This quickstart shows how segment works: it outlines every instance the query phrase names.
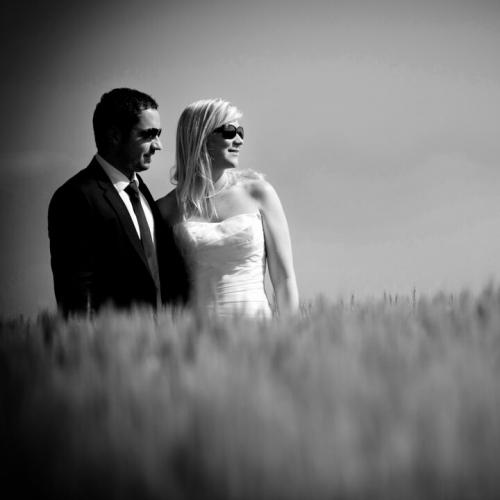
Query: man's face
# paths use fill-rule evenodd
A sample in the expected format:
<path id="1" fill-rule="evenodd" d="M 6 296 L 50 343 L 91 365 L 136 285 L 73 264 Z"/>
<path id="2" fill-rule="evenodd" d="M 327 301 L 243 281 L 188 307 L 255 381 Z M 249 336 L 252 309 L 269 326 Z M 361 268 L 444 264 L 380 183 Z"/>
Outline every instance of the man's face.
<path id="1" fill-rule="evenodd" d="M 124 138 L 120 144 L 117 154 L 122 172 L 127 172 L 130 176 L 135 172 L 140 172 L 148 169 L 151 164 L 152 157 L 156 151 L 163 149 L 159 137 L 161 130 L 160 116 L 158 111 L 154 109 L 146 109 L 141 112 L 138 123 L 132 129 L 128 138 Z"/>

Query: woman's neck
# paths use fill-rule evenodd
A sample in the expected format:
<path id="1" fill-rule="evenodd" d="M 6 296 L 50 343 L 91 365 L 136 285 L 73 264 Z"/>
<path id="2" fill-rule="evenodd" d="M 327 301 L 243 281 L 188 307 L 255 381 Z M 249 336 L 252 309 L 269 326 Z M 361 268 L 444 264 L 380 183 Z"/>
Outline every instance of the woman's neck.
<path id="1" fill-rule="evenodd" d="M 225 171 L 221 171 L 221 174 L 217 176 L 212 175 L 213 188 L 213 192 L 209 195 L 205 198 L 214 198 L 222 192 L 228 187 L 229 183 L 229 179 Z"/>
<path id="2" fill-rule="evenodd" d="M 217 191 L 227 184 L 228 180 L 227 174 L 224 168 L 220 170 L 212 173 L 212 177 L 214 188 L 214 190 Z"/>

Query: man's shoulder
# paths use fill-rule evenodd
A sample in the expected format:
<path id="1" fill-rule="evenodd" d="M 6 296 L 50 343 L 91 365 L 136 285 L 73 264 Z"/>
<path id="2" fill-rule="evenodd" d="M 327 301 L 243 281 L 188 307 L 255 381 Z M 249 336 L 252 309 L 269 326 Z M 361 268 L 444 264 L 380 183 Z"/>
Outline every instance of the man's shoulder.
<path id="1" fill-rule="evenodd" d="M 94 186 L 99 179 L 105 179 L 103 171 L 99 171 L 100 167 L 94 159 L 93 159 L 88 166 L 76 173 L 60 186 L 57 191 L 64 191 L 85 190 L 85 188 Z"/>
<path id="2" fill-rule="evenodd" d="M 97 190 L 97 182 L 102 178 L 99 171 L 99 166 L 93 159 L 89 165 L 75 174 L 56 189 L 51 199 L 51 206 L 55 205 L 59 207 L 70 206 L 80 203 L 92 196 Z"/>
<path id="3" fill-rule="evenodd" d="M 180 213 L 176 193 L 176 189 L 174 189 L 165 196 L 157 200 L 157 204 L 161 214 L 164 220 L 168 222 L 171 226 L 175 225 L 180 219 Z"/>
<path id="4" fill-rule="evenodd" d="M 173 189 L 167 194 L 161 198 L 158 199 L 156 203 L 164 205 L 169 208 L 172 208 L 177 205 L 177 202 L 176 189 Z"/>

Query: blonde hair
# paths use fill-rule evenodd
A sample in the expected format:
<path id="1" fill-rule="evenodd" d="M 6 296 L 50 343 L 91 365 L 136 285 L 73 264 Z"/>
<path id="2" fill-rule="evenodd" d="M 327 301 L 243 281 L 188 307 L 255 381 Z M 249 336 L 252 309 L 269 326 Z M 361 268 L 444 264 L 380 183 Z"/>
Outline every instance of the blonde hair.
<path id="1" fill-rule="evenodd" d="M 220 99 L 208 99 L 194 102 L 185 108 L 178 121 L 176 139 L 176 162 L 173 174 L 173 180 L 177 185 L 176 194 L 179 207 L 184 221 L 192 216 L 207 218 L 217 217 L 215 206 L 211 197 L 215 193 L 212 175 L 212 160 L 207 148 L 207 138 L 214 130 L 228 122 L 238 119 L 243 115 L 237 108 L 227 101 Z"/>

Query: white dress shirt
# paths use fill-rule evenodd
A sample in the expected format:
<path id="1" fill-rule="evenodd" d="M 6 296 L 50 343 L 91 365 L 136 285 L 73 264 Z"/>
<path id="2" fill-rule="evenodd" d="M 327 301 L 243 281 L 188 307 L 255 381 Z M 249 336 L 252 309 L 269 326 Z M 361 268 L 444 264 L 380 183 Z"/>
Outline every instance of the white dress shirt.
<path id="1" fill-rule="evenodd" d="M 129 195 L 124 191 L 133 179 L 139 186 L 139 182 L 135 173 L 134 174 L 132 179 L 130 179 L 104 159 L 98 153 L 94 156 L 96 160 L 108 176 L 114 187 L 123 201 L 130 215 L 138 235 L 140 238 L 140 231 L 138 222 Z M 150 230 L 153 243 L 155 243 L 154 232 L 154 218 L 150 207 L 142 193 L 140 193 L 140 201 Z"/>

